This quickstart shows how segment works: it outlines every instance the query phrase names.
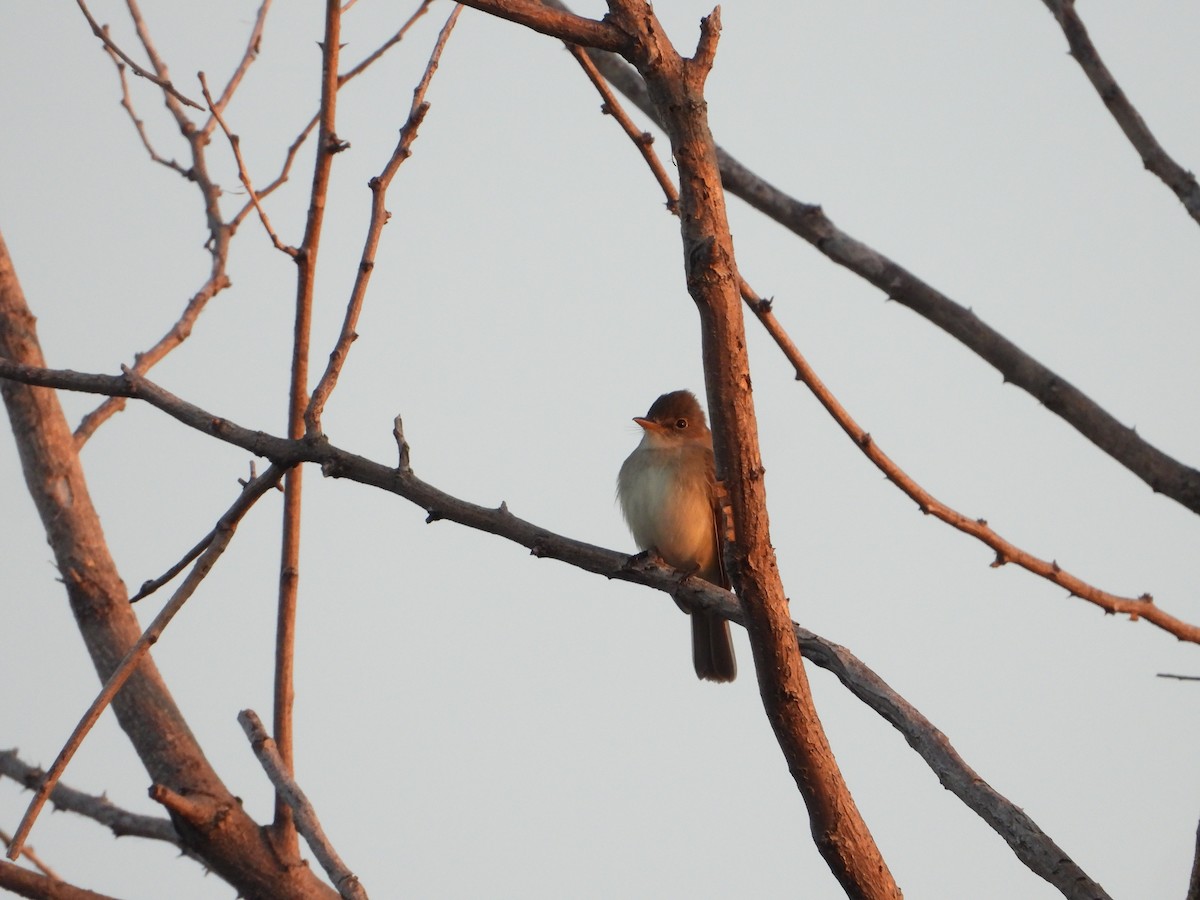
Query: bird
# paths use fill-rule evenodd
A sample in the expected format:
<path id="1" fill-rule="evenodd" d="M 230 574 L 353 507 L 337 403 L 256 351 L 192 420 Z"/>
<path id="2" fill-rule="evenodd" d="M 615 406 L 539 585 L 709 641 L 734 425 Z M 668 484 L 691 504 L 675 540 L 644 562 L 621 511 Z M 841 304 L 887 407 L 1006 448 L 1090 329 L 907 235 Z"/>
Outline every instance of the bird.
<path id="1" fill-rule="evenodd" d="M 617 495 L 623 515 L 638 549 L 655 553 L 667 564 L 725 589 L 731 586 L 723 567 L 720 538 L 721 511 L 717 501 L 715 466 L 711 433 L 696 395 L 684 389 L 659 395 L 645 415 L 632 419 L 643 429 L 640 443 L 622 464 L 617 481 Z M 693 665 L 699 679 L 717 682 L 732 682 L 736 676 L 736 664 L 728 621 L 710 613 L 698 611 L 691 613 Z"/>

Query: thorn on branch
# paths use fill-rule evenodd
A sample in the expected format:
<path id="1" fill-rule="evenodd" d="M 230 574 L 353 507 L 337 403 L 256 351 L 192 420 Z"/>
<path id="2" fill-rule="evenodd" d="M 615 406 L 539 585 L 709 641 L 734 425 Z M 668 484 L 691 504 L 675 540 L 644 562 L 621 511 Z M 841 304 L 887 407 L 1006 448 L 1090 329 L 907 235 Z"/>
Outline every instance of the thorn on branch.
<path id="1" fill-rule="evenodd" d="M 626 558 L 621 567 L 620 571 L 641 571 L 647 568 L 655 558 L 652 551 L 646 550 L 630 556 Z"/>
<path id="2" fill-rule="evenodd" d="M 326 144 L 326 151 L 332 155 L 342 152 L 350 148 L 350 142 L 342 140 L 332 133 L 328 137 Z"/>
<path id="3" fill-rule="evenodd" d="M 998 568 L 1007 564 L 1009 560 L 1002 552 L 998 551 L 996 553 L 995 560 L 990 565 L 991 568 Z"/>
<path id="4" fill-rule="evenodd" d="M 237 480 L 243 489 L 247 487 L 250 481 L 252 481 L 257 477 L 256 464 L 255 460 L 249 460 L 249 478 L 247 479 L 238 478 Z"/>
<path id="5" fill-rule="evenodd" d="M 1137 599 L 1142 602 L 1149 604 L 1153 604 L 1154 600 L 1152 595 L 1148 593 L 1142 593 Z"/>
<path id="6" fill-rule="evenodd" d="M 976 518 L 976 523 L 982 527 L 988 527 L 988 521 L 984 518 Z"/>
<path id="7" fill-rule="evenodd" d="M 864 432 L 857 440 L 859 447 L 865 450 L 870 447 L 873 442 L 873 440 L 870 433 Z M 799 381 L 799 375 L 797 377 Z"/>
<path id="8" fill-rule="evenodd" d="M 444 515 L 435 509 L 427 509 L 427 516 L 425 520 L 426 524 L 431 524 L 444 518 Z"/>

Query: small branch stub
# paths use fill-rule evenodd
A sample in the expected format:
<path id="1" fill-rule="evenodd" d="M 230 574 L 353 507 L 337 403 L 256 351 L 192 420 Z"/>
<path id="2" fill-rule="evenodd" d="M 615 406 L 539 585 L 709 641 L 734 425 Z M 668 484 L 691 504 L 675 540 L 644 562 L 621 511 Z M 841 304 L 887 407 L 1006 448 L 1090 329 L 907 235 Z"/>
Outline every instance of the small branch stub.
<path id="1" fill-rule="evenodd" d="M 394 419 L 393 434 L 397 444 L 399 455 L 397 469 L 404 474 L 411 474 L 412 470 L 410 462 L 410 447 L 404 435 L 402 417 L 398 414 Z"/>

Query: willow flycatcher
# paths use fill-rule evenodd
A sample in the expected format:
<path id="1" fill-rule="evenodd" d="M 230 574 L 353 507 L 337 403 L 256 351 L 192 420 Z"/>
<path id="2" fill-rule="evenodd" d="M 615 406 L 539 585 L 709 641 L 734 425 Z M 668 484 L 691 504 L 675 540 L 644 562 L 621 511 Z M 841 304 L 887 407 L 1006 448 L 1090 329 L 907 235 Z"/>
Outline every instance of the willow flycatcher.
<path id="1" fill-rule="evenodd" d="M 617 492 L 624 517 L 640 550 L 656 552 L 667 564 L 727 589 L 730 585 L 723 566 L 719 540 L 721 512 L 716 500 L 716 479 L 711 434 L 698 401 L 690 391 L 682 390 L 661 395 L 644 416 L 632 419 L 643 429 L 642 440 L 623 464 L 618 477 Z M 697 611 L 691 617 L 694 668 L 699 679 L 728 683 L 736 678 L 736 665 L 728 623 L 720 617 Z"/>

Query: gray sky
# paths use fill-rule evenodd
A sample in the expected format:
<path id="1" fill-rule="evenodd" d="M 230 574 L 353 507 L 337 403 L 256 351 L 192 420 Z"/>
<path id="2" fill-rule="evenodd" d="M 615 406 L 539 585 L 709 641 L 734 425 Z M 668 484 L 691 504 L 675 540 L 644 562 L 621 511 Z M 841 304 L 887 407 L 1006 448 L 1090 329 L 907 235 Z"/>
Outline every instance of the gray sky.
<path id="1" fill-rule="evenodd" d="M 297 774 L 340 852 L 376 898 L 842 897 L 810 840 L 805 812 L 761 710 L 744 635 L 735 628 L 743 675 L 732 687 L 698 684 L 690 672 L 687 623 L 666 595 L 592 576 L 450 523 L 424 524 L 424 512 L 394 497 L 308 472 L 297 671 Z M 1073 60 L 1042 2 L 729 4 L 707 99 L 716 139 L 745 164 L 950 295 L 1177 459 L 1197 463 L 1198 226 L 1138 159 Z M 638 438 L 631 419 L 666 389 L 703 389 L 695 310 L 684 289 L 678 231 L 643 163 L 561 44 L 465 10 L 428 96 L 433 106 L 388 199 L 392 212 L 356 343 L 324 422 L 334 444 L 391 464 L 393 415 L 403 414 L 417 474 L 444 490 L 587 541 L 632 550 L 613 498 L 615 472 Z M 1113 618 L 1016 568 L 989 569 L 990 550 L 920 513 L 859 454 L 813 400 L 754 323 L 747 323 L 775 546 L 796 621 L 850 648 L 935 723 L 980 775 L 1027 812 L 1113 897 L 1183 896 L 1200 808 L 1198 687 L 1155 678 L 1157 672 L 1200 674 L 1199 652 L 1149 625 Z M 740 266 L 841 401 L 892 457 L 937 497 L 1098 586 L 1127 596 L 1143 593 L 1195 623 L 1197 517 L 1144 485 L 958 343 L 735 199 L 729 210 Z M 22 4 L 0 29 L 0 86 L 7 140 L 0 142 L 0 221 L 52 366 L 112 373 L 165 332 L 208 271 L 198 191 L 147 157 L 121 108 L 114 68 L 72 4 Z M 819 710 L 856 800 L 906 896 L 939 900 L 1058 897 L 947 791 L 893 730 L 820 670 L 810 670 Z M 234 717 L 249 706 L 269 721 L 280 500 L 266 497 L 154 654 L 215 767 L 260 821 L 270 816 L 271 793 Z M 100 430 L 83 453 L 91 489 L 126 584 L 135 587 L 173 564 L 234 500 L 248 457 L 135 404 Z M 47 766 L 97 688 L 8 439 L 0 439 L 1 637 L 0 746 Z M 229 259 L 234 287 L 212 302 L 193 335 L 150 377 L 214 413 L 277 434 L 284 429 L 295 268 L 248 219 Z M 448 6 L 438 5 L 385 60 L 342 93 L 337 133 L 352 146 L 337 159 L 321 259 L 312 359 L 318 374 L 339 327 L 367 225 L 368 179 L 383 167 Z M 1079 5 L 1101 54 L 1168 151 L 1186 167 L 1200 160 L 1194 101 L 1200 6 L 1093 2 Z M 227 114 L 258 183 L 274 177 L 288 144 L 316 109 L 320 13 L 282 5 L 269 18 L 261 55 Z M 45 813 L 30 841 L 65 880 L 127 898 L 221 898 L 233 891 L 169 849 L 112 837 L 88 820 Z M 197 69 L 220 85 L 244 48 L 255 5 L 145 5 L 144 13 L 181 90 L 198 97 Z M 66 783 L 156 815 L 141 766 L 108 713 L 64 778 Z M 344 61 L 357 63 L 416 7 L 361 0 L 346 17 Z M 312 147 L 267 207 L 284 241 L 300 241 Z M 183 160 L 186 152 L 150 85 L 134 83 L 134 100 L 160 153 Z M 690 53 L 705 6 L 677 1 L 657 9 L 676 45 Z M 210 155 L 232 211 L 243 202 L 234 168 L 218 136 Z M 0 828 L 14 830 L 29 795 L 0 781 Z M 122 4 L 94 4 L 94 15 L 133 53 Z M 94 401 L 63 397 L 73 424 Z M 167 592 L 138 606 L 147 623 Z"/>

